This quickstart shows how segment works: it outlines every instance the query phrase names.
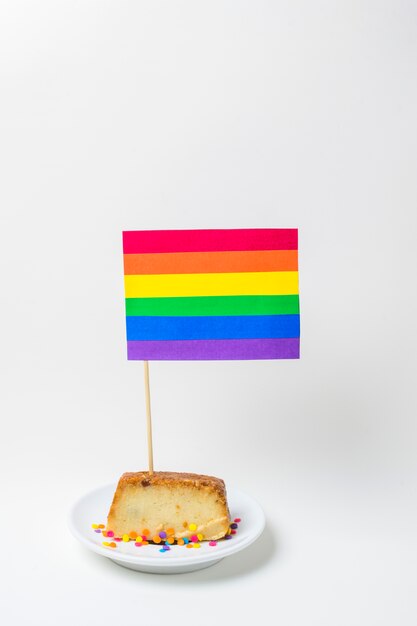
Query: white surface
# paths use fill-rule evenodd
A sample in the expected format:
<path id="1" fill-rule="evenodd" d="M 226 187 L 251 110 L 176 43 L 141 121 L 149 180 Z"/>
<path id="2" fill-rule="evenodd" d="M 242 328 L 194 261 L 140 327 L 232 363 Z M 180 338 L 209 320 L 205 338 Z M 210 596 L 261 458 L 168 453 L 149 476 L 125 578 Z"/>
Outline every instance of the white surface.
<path id="1" fill-rule="evenodd" d="M 265 525 L 265 516 L 259 504 L 250 496 L 234 488 L 227 489 L 229 507 L 232 519 L 239 517 L 242 521 L 238 526 L 237 533 L 229 540 L 218 541 L 216 546 L 209 546 L 208 542 L 203 541 L 197 549 L 187 549 L 183 546 L 172 545 L 168 553 L 160 554 L 161 545 L 149 545 L 138 549 L 133 542 L 117 542 L 115 550 L 102 546 L 103 540 L 111 543 L 112 539 L 104 539 L 100 533 L 95 533 L 91 527 L 92 523 L 106 523 L 107 516 L 116 487 L 116 483 L 94 489 L 83 496 L 73 505 L 69 518 L 70 530 L 78 540 L 89 549 L 122 565 L 138 571 L 161 574 L 166 573 L 184 573 L 201 569 L 217 562 L 221 559 L 237 553 L 251 545 L 261 534 Z"/>
<path id="2" fill-rule="evenodd" d="M 214 0 L 125 1 L 3 0 L 0 4 L 0 184 L 1 350 L 1 531 L 0 614 L 7 625 L 66 626 L 76 624 L 174 626 L 265 623 L 267 613 L 284 626 L 416 626 L 415 578 L 417 563 L 416 242 L 417 8 L 411 0 L 246 1 Z M 66 516 L 73 501 L 97 485 L 115 481 L 123 471 L 146 468 L 142 364 L 126 362 L 121 247 L 121 229 L 299 226 L 303 358 L 298 362 L 150 363 L 156 469 L 215 473 L 258 499 L 267 516 L 267 530 L 252 547 L 203 571 L 176 577 L 150 576 L 122 569 L 80 547 L 67 531 Z"/>

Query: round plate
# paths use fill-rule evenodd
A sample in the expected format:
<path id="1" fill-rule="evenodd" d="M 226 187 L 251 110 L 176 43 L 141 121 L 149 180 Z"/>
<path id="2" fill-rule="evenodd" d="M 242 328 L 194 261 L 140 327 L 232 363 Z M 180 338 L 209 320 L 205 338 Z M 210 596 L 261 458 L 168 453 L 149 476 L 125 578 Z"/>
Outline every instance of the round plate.
<path id="1" fill-rule="evenodd" d="M 219 540 L 216 546 L 211 546 L 204 540 L 199 549 L 187 549 L 183 546 L 173 545 L 169 551 L 161 553 L 159 544 L 136 547 L 134 541 L 117 543 L 117 547 L 112 549 L 102 545 L 103 541 L 113 541 L 92 530 L 92 523 L 105 523 L 117 484 L 112 484 L 97 488 L 79 499 L 72 507 L 69 518 L 69 525 L 72 533 L 81 543 L 91 550 L 112 560 L 122 566 L 139 571 L 153 573 L 184 573 L 208 567 L 222 559 L 246 548 L 260 536 L 265 526 L 265 517 L 260 505 L 248 495 L 236 489 L 227 488 L 227 496 L 232 520 L 236 518 L 241 518 L 236 534 L 229 540 Z"/>

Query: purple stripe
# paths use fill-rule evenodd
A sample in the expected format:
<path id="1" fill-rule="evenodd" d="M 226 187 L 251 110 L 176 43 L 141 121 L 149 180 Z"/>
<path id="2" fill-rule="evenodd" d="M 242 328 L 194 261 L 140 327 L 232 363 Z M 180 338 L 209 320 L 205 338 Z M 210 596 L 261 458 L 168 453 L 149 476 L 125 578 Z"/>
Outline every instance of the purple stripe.
<path id="1" fill-rule="evenodd" d="M 299 338 L 267 338 L 265 339 L 237 339 L 215 340 L 168 340 L 150 341 L 146 340 L 136 341 L 128 341 L 128 360 L 248 360 L 271 359 L 299 359 Z"/>

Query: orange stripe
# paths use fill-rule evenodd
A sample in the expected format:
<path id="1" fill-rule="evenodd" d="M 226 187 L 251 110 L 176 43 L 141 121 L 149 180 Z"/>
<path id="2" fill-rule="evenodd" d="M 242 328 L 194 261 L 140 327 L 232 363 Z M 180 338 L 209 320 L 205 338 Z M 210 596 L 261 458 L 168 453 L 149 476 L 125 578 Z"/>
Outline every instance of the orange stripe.
<path id="1" fill-rule="evenodd" d="M 124 254 L 124 275 L 157 274 L 178 274 L 211 273 L 250 272 L 287 271 L 298 271 L 298 250 L 263 250 L 261 251 L 237 251 L 203 252 L 157 253 L 133 254 Z"/>

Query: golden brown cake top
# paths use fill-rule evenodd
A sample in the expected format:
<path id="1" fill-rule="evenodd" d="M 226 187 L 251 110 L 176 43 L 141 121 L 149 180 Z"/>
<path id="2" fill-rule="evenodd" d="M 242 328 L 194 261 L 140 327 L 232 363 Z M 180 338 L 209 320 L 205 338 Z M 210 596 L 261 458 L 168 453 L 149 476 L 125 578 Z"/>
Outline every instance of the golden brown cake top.
<path id="1" fill-rule="evenodd" d="M 119 481 L 119 487 L 127 485 L 141 485 L 142 487 L 155 486 L 162 486 L 175 488 L 181 485 L 188 486 L 191 484 L 196 487 L 202 487 L 211 489 L 219 494 L 220 498 L 226 502 L 226 490 L 224 480 L 213 476 L 190 473 L 162 471 L 158 471 L 151 474 L 147 471 L 139 471 L 137 472 L 127 472 L 122 475 Z"/>
<path id="2" fill-rule="evenodd" d="M 155 485 L 170 485 L 174 483 L 183 484 L 195 483 L 196 486 L 211 486 L 217 489 L 225 489 L 225 484 L 223 480 L 213 476 L 190 473 L 166 471 L 156 471 L 151 474 L 147 471 L 140 471 L 136 472 L 125 472 L 119 480 L 131 484 L 136 484 L 140 483 L 144 486 Z"/>

